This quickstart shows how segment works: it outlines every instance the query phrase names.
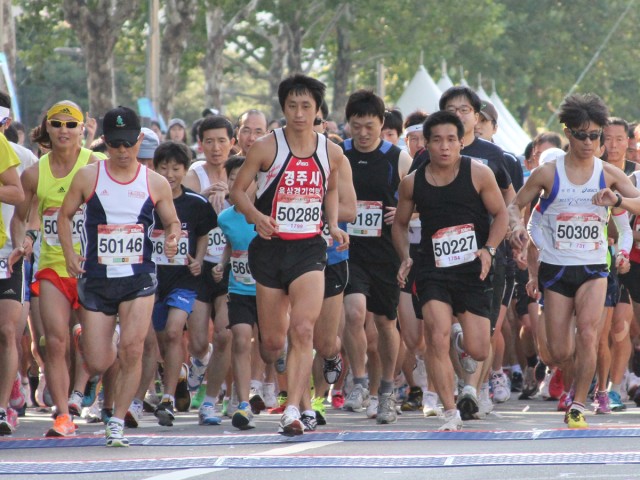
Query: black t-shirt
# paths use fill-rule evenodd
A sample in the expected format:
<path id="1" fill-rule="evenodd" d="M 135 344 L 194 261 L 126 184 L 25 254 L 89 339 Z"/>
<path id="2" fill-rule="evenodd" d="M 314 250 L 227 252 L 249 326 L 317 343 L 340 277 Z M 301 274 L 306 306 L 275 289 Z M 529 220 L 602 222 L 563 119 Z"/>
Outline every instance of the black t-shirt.
<path id="1" fill-rule="evenodd" d="M 196 254 L 197 242 L 199 237 L 208 235 L 208 232 L 217 226 L 217 216 L 212 206 L 207 199 L 182 185 L 183 194 L 174 199 L 174 205 L 181 224 L 181 230 L 188 232 L 188 252 L 193 258 Z M 158 281 L 158 296 L 162 299 L 174 289 L 179 288 L 193 290 L 198 290 L 202 275 L 195 277 L 191 274 L 188 266 L 157 265 Z M 163 226 L 158 214 L 154 211 L 155 229 L 163 230 Z"/>
<path id="2" fill-rule="evenodd" d="M 505 162 L 506 167 L 510 177 L 512 181 L 512 184 L 516 193 L 521 189 L 524 184 L 524 175 L 522 165 L 517 157 L 513 154 L 509 152 L 504 152 Z"/>
<path id="3" fill-rule="evenodd" d="M 397 207 L 397 192 L 400 181 L 398 165 L 401 149 L 386 141 L 381 141 L 377 149 L 371 152 L 363 153 L 355 149 L 350 138 L 340 145 L 350 163 L 353 175 L 353 182 L 358 202 L 382 202 L 382 218 L 379 218 L 377 213 L 369 215 L 381 226 L 381 236 L 359 236 L 352 233 L 350 237 L 350 248 L 349 252 L 350 260 L 377 263 L 384 263 L 391 262 L 399 265 L 399 258 L 393 246 L 391 236 L 391 226 L 384 223 L 383 218 L 388 206 Z M 359 209 L 358 215 L 366 215 L 363 210 Z"/>

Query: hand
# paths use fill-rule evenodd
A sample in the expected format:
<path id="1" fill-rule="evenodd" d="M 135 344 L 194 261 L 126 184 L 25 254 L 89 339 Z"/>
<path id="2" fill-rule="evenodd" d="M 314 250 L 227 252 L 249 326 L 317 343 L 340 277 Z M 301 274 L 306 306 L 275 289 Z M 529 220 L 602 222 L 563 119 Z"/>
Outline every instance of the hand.
<path id="1" fill-rule="evenodd" d="M 169 259 L 173 258 L 177 252 L 177 236 L 174 232 L 165 238 L 164 247 L 164 252 L 165 256 Z"/>
<path id="2" fill-rule="evenodd" d="M 24 247 L 17 247 L 19 248 L 14 248 L 10 254 L 7 260 L 9 273 L 13 274 L 13 265 L 18 261 L 24 256 L 26 255 Z"/>
<path id="3" fill-rule="evenodd" d="M 336 226 L 333 227 L 329 226 L 329 232 L 335 243 L 337 243 L 336 251 L 346 251 L 349 247 L 349 235 L 344 231 Z"/>
<path id="4" fill-rule="evenodd" d="M 526 269 L 528 265 L 527 256 L 527 254 L 525 250 L 520 251 L 514 250 L 513 251 L 513 257 L 515 261 L 518 268 L 521 269 Z"/>
<path id="5" fill-rule="evenodd" d="M 530 278 L 526 285 L 526 289 L 528 296 L 537 300 L 540 300 L 541 296 L 539 289 L 538 281 L 537 277 L 530 277 Z"/>
<path id="6" fill-rule="evenodd" d="M 212 276 L 215 282 L 218 283 L 223 280 L 224 270 L 224 266 L 221 264 L 216 264 L 212 269 Z"/>
<path id="7" fill-rule="evenodd" d="M 510 243 L 513 249 L 519 251 L 526 251 L 529 239 L 525 226 L 520 224 L 515 226 L 511 233 L 510 239 Z"/>
<path id="8" fill-rule="evenodd" d="M 191 274 L 194 276 L 198 276 L 201 274 L 202 268 L 202 263 L 191 256 L 192 255 L 187 254 L 188 262 L 189 262 L 188 266 Z"/>
<path id="9" fill-rule="evenodd" d="M 395 216 L 396 211 L 396 207 L 395 207 L 388 206 L 384 208 L 388 211 L 384 214 L 384 223 L 388 225 L 394 224 L 393 223 Z"/>
<path id="10" fill-rule="evenodd" d="M 592 203 L 599 206 L 614 206 L 618 201 L 618 197 L 610 188 L 605 188 L 596 193 L 592 198 Z"/>
<path id="11" fill-rule="evenodd" d="M 481 248 L 475 253 L 476 257 L 480 258 L 481 264 L 481 269 L 480 280 L 485 280 L 490 271 L 493 258 L 488 250 L 484 248 Z"/>
<path id="12" fill-rule="evenodd" d="M 25 236 L 25 238 L 22 244 L 22 248 L 24 249 L 24 256 L 26 257 L 30 257 L 33 251 L 33 241 L 31 237 L 27 236 Z"/>
<path id="13" fill-rule="evenodd" d="M 81 274 L 86 272 L 82 267 L 82 263 L 87 259 L 73 252 L 69 258 L 66 258 L 66 266 L 67 270 L 71 277 L 76 278 Z"/>
<path id="14" fill-rule="evenodd" d="M 200 192 L 202 196 L 208 197 L 214 193 L 219 192 L 224 192 L 225 195 L 229 193 L 228 183 L 224 181 L 216 181 Z"/>
<path id="15" fill-rule="evenodd" d="M 97 123 L 96 119 L 90 116 L 88 111 L 87 113 L 86 111 L 86 118 L 85 123 L 84 125 L 87 132 L 87 137 L 94 138 L 95 134 L 97 130 Z"/>
<path id="16" fill-rule="evenodd" d="M 261 214 L 255 223 L 255 227 L 256 231 L 261 238 L 268 240 L 270 240 L 277 231 L 277 223 L 274 218 Z"/>
<path id="17" fill-rule="evenodd" d="M 210 194 L 208 198 L 213 207 L 217 215 L 224 209 L 224 205 L 226 197 L 226 193 L 222 191 L 217 191 Z"/>
<path id="18" fill-rule="evenodd" d="M 628 257 L 628 253 L 626 256 L 623 252 L 619 252 L 616 256 L 616 260 L 615 264 L 619 274 L 623 274 L 627 273 L 630 269 L 630 262 Z"/>
<path id="19" fill-rule="evenodd" d="M 413 263 L 412 257 L 407 259 L 403 260 L 397 274 L 397 279 L 398 285 L 402 288 L 404 288 L 406 284 L 408 275 L 412 267 Z"/>

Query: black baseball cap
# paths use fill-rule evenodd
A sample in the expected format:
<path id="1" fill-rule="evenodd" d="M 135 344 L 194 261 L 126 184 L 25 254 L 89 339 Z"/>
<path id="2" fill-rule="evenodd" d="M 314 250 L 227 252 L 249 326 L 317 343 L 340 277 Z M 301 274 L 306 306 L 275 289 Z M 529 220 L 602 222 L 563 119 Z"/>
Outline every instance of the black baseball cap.
<path id="1" fill-rule="evenodd" d="M 103 133 L 106 143 L 118 141 L 124 141 L 128 142 L 132 145 L 136 143 L 141 131 L 141 126 L 139 118 L 135 111 L 126 107 L 120 106 L 107 112 L 103 119 Z"/>

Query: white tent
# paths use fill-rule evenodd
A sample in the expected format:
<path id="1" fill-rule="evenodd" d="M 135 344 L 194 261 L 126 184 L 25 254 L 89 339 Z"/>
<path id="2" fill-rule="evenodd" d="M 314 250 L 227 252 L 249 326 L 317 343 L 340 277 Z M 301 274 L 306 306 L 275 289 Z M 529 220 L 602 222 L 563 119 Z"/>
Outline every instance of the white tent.
<path id="1" fill-rule="evenodd" d="M 497 93 L 495 87 L 495 82 L 493 82 L 492 89 L 492 94 L 490 95 L 490 99 L 498 112 L 499 117 L 505 118 L 510 127 L 513 132 L 512 140 L 518 149 L 512 153 L 520 154 L 523 152 L 527 145 L 531 140 L 529 136 L 522 128 L 509 111 Z"/>
<path id="2" fill-rule="evenodd" d="M 396 107 L 401 111 L 404 116 L 408 115 L 418 109 L 422 109 L 428 113 L 432 113 L 439 110 L 438 103 L 442 92 L 428 73 L 424 66 L 421 65 L 401 96 L 396 103 Z"/>
<path id="3" fill-rule="evenodd" d="M 442 59 L 442 73 L 440 78 L 437 83 L 438 88 L 443 92 L 445 91 L 454 85 L 449 75 L 448 77 L 446 60 Z"/>
<path id="4" fill-rule="evenodd" d="M 506 119 L 501 114 L 498 110 L 498 128 L 496 133 L 493 138 L 495 143 L 501 147 L 505 151 L 518 154 L 522 153 L 515 138 L 515 133 Z M 493 103 L 481 84 L 480 74 L 478 80 L 479 86 L 476 92 L 482 100 L 487 100 Z"/>

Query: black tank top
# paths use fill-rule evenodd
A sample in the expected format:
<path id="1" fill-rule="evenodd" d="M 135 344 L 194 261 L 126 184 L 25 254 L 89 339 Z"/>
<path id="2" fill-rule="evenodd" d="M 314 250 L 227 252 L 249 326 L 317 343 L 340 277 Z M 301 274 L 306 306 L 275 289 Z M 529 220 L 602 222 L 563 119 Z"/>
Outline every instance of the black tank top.
<path id="1" fill-rule="evenodd" d="M 422 236 L 420 250 L 424 267 L 428 269 L 445 269 L 458 272 L 480 273 L 481 267 L 479 259 L 452 266 L 445 266 L 450 263 L 455 263 L 454 258 L 464 256 L 470 257 L 472 252 L 484 246 L 488 237 L 491 220 L 482 200 L 472 181 L 471 172 L 471 158 L 462 155 L 458 174 L 450 184 L 439 187 L 430 184 L 425 180 L 426 164 L 421 165 L 415 172 L 413 199 L 422 224 Z M 440 267 L 436 266 L 436 252 L 442 262 Z M 439 231 L 435 247 L 432 237 Z M 475 243 L 471 238 L 471 230 L 475 231 Z M 444 231 L 449 227 L 460 227 Z M 473 227 L 461 228 L 468 225 Z"/>
<path id="2" fill-rule="evenodd" d="M 354 148 L 351 139 L 347 139 L 342 145 L 345 155 L 348 159 L 353 173 L 353 182 L 358 202 L 367 201 L 377 201 L 382 203 L 382 216 L 388 211 L 384 208 L 390 206 L 397 207 L 397 192 L 400 181 L 398 166 L 401 149 L 386 141 L 381 141 L 379 147 L 372 152 L 362 153 Z M 380 237 L 371 237 L 350 235 L 350 260 L 365 261 L 371 263 L 382 263 L 391 262 L 399 265 L 399 258 L 393 246 L 391 236 L 391 226 L 382 222 Z"/>

